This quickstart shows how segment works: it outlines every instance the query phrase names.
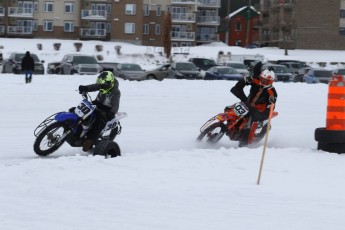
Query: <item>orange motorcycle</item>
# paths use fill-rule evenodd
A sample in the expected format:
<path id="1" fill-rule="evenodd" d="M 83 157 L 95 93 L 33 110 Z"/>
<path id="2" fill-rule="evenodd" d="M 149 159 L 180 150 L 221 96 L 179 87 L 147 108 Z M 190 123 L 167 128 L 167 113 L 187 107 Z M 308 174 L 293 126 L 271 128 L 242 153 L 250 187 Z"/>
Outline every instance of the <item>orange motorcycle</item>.
<path id="1" fill-rule="evenodd" d="M 242 147 L 252 143 L 257 143 L 265 136 L 268 124 L 268 119 L 264 121 L 260 122 L 250 122 L 249 109 L 243 102 L 239 102 L 226 107 L 224 113 L 220 113 L 213 117 L 208 120 L 200 129 L 200 133 L 196 140 L 201 141 L 199 142 L 216 143 L 226 134 L 231 141 L 239 141 L 239 146 Z M 273 111 L 272 118 L 277 116 L 278 112 Z"/>

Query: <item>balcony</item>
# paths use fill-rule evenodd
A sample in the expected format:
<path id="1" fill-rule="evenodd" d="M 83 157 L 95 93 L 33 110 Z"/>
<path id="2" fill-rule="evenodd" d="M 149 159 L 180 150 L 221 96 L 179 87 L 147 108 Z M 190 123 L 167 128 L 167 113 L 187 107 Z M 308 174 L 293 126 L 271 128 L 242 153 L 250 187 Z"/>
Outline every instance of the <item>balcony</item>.
<path id="1" fill-rule="evenodd" d="M 195 41 L 195 32 L 179 32 L 173 31 L 171 34 L 171 40 L 174 41 Z"/>
<path id="2" fill-rule="evenodd" d="M 212 25 L 216 26 L 220 25 L 220 17 L 218 16 L 198 16 L 197 19 L 197 23 L 203 25 Z"/>
<path id="3" fill-rule="evenodd" d="M 83 38 L 105 38 L 106 36 L 106 29 L 102 29 L 86 28 L 81 28 L 80 36 Z"/>
<path id="4" fill-rule="evenodd" d="M 295 0 L 275 0 L 272 5 L 272 8 L 282 7 L 287 8 L 291 8 L 295 6 L 296 2 Z"/>
<path id="5" fill-rule="evenodd" d="M 197 0 L 171 0 L 171 5 L 177 4 L 180 5 L 193 5 L 197 3 Z"/>
<path id="6" fill-rule="evenodd" d="M 5 8 L 4 7 L 0 7 L 0 17 L 4 17 L 5 15 Z"/>
<path id="7" fill-rule="evenodd" d="M 219 0 L 198 0 L 198 7 L 213 8 L 220 8 L 221 6 L 221 1 Z"/>
<path id="8" fill-rule="evenodd" d="M 105 10 L 82 10 L 81 13 L 81 17 L 82 19 L 91 20 L 106 20 L 107 18 L 107 11 Z"/>
<path id="9" fill-rule="evenodd" d="M 31 17 L 29 18 L 33 17 L 33 8 L 25 8 L 13 7 L 9 7 L 8 10 L 9 12 L 8 13 L 9 17 Z"/>
<path id="10" fill-rule="evenodd" d="M 175 23 L 173 22 L 188 23 L 194 23 L 196 22 L 195 15 L 194 13 L 173 13 L 172 16 L 172 22 Z"/>
<path id="11" fill-rule="evenodd" d="M 32 35 L 32 27 L 30 26 L 8 26 L 7 31 L 8 35 Z"/>
<path id="12" fill-rule="evenodd" d="M 201 34 L 197 34 L 196 41 L 199 42 L 215 42 L 219 41 L 219 35 L 217 34 L 211 34 L 199 33 Z"/>

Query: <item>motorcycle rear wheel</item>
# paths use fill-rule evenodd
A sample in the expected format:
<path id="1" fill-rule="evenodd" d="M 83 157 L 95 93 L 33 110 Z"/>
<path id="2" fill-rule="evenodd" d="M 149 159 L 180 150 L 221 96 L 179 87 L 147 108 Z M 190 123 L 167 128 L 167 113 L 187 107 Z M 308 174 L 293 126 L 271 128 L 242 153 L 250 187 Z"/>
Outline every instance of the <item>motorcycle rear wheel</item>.
<path id="1" fill-rule="evenodd" d="M 208 127 L 202 132 L 201 132 L 197 138 L 197 140 L 201 142 L 212 143 L 212 144 L 216 143 L 222 138 L 225 133 L 225 125 L 222 123 L 214 123 Z"/>
<path id="2" fill-rule="evenodd" d="M 111 158 L 119 156 L 121 156 L 121 152 L 120 148 L 116 142 L 109 140 L 102 140 L 95 146 L 94 150 L 93 155 L 100 155 L 105 157 L 106 158 L 111 157 Z"/>
<path id="3" fill-rule="evenodd" d="M 52 153 L 58 149 L 65 141 L 66 138 L 62 139 L 61 140 L 62 136 L 66 131 L 66 129 L 63 123 L 59 123 L 55 122 L 47 126 L 37 137 L 34 143 L 34 150 L 37 155 L 42 156 L 46 156 Z"/>

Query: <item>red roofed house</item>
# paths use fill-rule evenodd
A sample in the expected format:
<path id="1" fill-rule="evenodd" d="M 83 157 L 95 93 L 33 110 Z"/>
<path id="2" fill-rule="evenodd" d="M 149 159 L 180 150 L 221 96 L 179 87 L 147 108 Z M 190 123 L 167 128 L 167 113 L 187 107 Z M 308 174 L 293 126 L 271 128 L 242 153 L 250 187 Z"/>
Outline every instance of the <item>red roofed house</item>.
<path id="1" fill-rule="evenodd" d="M 259 19 L 259 12 L 253 7 L 245 6 L 228 15 L 225 19 L 229 20 L 228 29 L 228 33 L 224 33 L 220 34 L 220 40 L 229 45 L 230 46 L 240 46 L 244 47 L 248 44 L 248 45 L 252 44 L 256 41 L 258 41 L 258 30 L 254 29 L 253 25 L 256 24 Z M 249 18 L 249 21 L 246 19 Z M 249 25 L 249 27 L 246 26 Z M 249 28 L 249 30 L 246 29 Z"/>

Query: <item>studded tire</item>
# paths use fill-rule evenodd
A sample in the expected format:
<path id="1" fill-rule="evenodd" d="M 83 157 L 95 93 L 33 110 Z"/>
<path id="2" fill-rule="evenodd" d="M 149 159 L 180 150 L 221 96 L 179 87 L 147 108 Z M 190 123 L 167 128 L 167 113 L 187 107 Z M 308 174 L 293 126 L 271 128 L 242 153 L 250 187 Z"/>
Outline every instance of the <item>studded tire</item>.
<path id="1" fill-rule="evenodd" d="M 103 156 L 106 158 L 111 158 L 121 156 L 121 152 L 120 148 L 116 142 L 109 140 L 102 140 L 95 146 L 93 154 L 94 156 L 99 155 Z"/>

